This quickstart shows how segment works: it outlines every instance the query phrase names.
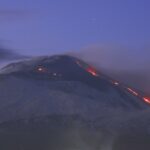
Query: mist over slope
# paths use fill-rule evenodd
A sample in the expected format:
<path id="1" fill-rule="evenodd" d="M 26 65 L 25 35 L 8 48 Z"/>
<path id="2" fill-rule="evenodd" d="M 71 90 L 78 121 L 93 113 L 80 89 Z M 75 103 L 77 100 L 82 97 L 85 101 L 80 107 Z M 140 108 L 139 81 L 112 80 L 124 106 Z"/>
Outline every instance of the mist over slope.
<path id="1" fill-rule="evenodd" d="M 126 83 L 133 86 L 133 87 L 138 89 L 146 93 L 146 94 L 150 95 L 150 90 L 149 92 L 150 86 L 150 71 L 149 67 L 150 61 L 149 56 L 150 54 L 149 47 L 135 48 L 131 48 L 122 46 L 108 44 L 104 45 L 97 45 L 85 48 L 79 51 L 74 52 L 70 52 L 70 54 L 79 58 L 97 67 L 98 69 L 103 70 L 104 73 L 114 78 L 116 78 L 122 82 Z"/>

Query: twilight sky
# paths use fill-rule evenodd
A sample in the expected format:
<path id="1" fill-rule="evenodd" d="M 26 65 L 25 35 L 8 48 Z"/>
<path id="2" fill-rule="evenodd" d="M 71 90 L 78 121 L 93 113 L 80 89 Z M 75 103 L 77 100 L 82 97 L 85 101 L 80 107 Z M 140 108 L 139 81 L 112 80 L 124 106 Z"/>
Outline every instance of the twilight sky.
<path id="1" fill-rule="evenodd" d="M 110 44 L 120 45 L 136 49 L 141 49 L 146 46 L 150 47 L 149 46 L 150 36 L 150 18 L 149 20 L 150 12 L 150 0 L 0 0 L 0 39 L 2 43 L 16 50 L 21 53 L 26 54 L 32 54 L 36 55 L 43 54 L 49 54 L 55 52 L 60 52 L 68 51 L 72 50 L 77 51 L 89 46 L 106 43 L 106 45 Z"/>

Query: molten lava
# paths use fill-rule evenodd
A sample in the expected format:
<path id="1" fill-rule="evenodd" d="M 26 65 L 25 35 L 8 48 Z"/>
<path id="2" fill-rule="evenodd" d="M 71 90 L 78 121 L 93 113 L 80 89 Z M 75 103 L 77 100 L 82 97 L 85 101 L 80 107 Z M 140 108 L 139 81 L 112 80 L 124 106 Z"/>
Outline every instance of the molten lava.
<path id="1" fill-rule="evenodd" d="M 139 95 L 137 92 L 130 88 L 127 88 L 128 91 L 134 95 L 137 96 Z"/>
<path id="2" fill-rule="evenodd" d="M 83 68 L 88 72 L 94 76 L 99 76 L 99 75 L 96 70 L 97 69 L 92 68 L 94 67 L 89 66 L 86 64 L 79 61 L 76 61 L 76 62 L 79 66 Z"/>
<path id="3" fill-rule="evenodd" d="M 99 76 L 97 72 L 94 68 L 90 67 L 89 66 L 86 70 L 91 74 L 94 76 Z"/>
<path id="4" fill-rule="evenodd" d="M 143 99 L 145 102 L 150 104 L 150 98 L 148 97 L 143 97 Z"/>

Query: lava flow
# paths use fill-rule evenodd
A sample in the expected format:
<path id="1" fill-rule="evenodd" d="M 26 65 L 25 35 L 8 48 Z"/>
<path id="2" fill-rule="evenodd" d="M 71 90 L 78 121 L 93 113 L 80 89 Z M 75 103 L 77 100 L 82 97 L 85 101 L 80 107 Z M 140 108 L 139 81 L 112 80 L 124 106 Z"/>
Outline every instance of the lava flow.
<path id="1" fill-rule="evenodd" d="M 89 67 L 86 69 L 87 71 L 88 72 L 94 76 L 99 76 L 97 72 L 94 68 L 90 67 Z"/>
<path id="2" fill-rule="evenodd" d="M 81 67 L 85 69 L 86 71 L 94 76 L 96 76 L 96 77 L 100 75 L 97 73 L 96 69 L 92 68 L 94 67 L 89 66 L 86 64 L 82 62 L 78 61 L 75 62 Z"/>
<path id="3" fill-rule="evenodd" d="M 145 102 L 150 104 L 150 98 L 148 97 L 143 97 L 143 99 Z"/>

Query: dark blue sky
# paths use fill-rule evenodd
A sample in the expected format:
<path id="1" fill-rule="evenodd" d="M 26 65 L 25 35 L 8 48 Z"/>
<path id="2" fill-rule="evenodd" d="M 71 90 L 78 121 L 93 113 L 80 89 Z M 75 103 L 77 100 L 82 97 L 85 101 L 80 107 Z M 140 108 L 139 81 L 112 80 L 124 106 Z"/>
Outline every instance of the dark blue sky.
<path id="1" fill-rule="evenodd" d="M 72 50 L 79 50 L 85 47 L 93 45 L 102 44 L 112 44 L 121 45 L 129 47 L 140 48 L 138 47 L 148 46 L 150 39 L 150 0 L 0 0 L 0 38 L 5 44 L 14 49 L 16 49 L 20 52 L 26 54 L 46 54 L 51 53 L 55 51 L 60 52 Z"/>

